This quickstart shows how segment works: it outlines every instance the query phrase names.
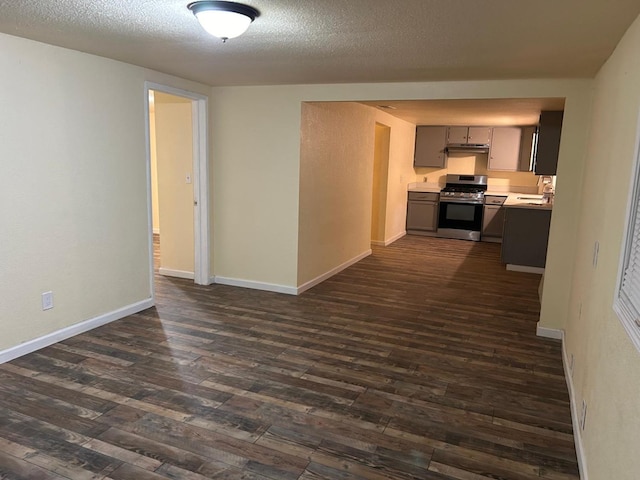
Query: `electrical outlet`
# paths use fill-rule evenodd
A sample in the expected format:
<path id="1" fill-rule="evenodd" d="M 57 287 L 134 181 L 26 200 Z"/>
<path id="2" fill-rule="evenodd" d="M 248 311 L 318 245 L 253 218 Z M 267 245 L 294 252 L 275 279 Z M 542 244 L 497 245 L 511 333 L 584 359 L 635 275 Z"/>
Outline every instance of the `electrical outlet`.
<path id="1" fill-rule="evenodd" d="M 587 405 L 586 400 L 583 399 L 582 404 L 582 408 L 579 422 L 581 430 L 585 430 L 586 421 L 587 409 Z"/>
<path id="2" fill-rule="evenodd" d="M 597 267 L 599 250 L 599 243 L 597 240 L 594 245 L 593 258 L 593 267 L 595 268 Z"/>
<path id="3" fill-rule="evenodd" d="M 41 298 L 42 304 L 42 308 L 43 312 L 45 310 L 52 309 L 54 305 L 53 304 L 53 295 L 52 291 L 50 291 L 42 293 Z"/>

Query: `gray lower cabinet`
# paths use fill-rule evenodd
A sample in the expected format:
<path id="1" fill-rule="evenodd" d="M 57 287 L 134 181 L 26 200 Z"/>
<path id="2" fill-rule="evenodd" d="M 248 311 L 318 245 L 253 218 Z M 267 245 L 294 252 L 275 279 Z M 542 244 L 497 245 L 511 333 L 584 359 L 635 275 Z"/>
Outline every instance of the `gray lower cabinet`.
<path id="1" fill-rule="evenodd" d="M 407 233 L 427 235 L 434 234 L 437 229 L 439 200 L 439 194 L 427 192 L 409 192 L 408 196 L 406 228 Z"/>
<path id="2" fill-rule="evenodd" d="M 505 215 L 502 248 L 502 261 L 508 264 L 544 268 L 545 266 L 552 210 L 540 208 L 515 208 L 505 207 Z"/>
<path id="3" fill-rule="evenodd" d="M 501 242 L 503 237 L 503 231 L 505 212 L 505 208 L 499 205 L 485 205 L 483 213 L 483 222 L 481 238 L 484 241 L 497 242 Z"/>

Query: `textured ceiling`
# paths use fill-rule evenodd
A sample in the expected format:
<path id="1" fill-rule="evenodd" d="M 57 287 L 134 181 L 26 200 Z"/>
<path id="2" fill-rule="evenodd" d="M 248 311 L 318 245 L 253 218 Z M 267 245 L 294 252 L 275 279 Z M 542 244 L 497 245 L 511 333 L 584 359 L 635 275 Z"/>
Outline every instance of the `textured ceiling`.
<path id="1" fill-rule="evenodd" d="M 477 125 L 490 126 L 533 125 L 538 124 L 541 110 L 564 110 L 564 98 L 536 98 L 534 99 L 478 99 L 456 100 L 392 101 L 358 102 L 378 108 L 394 116 L 418 125 Z"/>
<path id="2" fill-rule="evenodd" d="M 640 12 L 640 0 L 539 0 L 535 1 L 497 0 L 245 0 L 261 12 L 246 34 L 225 44 L 205 33 L 186 6 L 189 0 L 0 0 L 0 32 L 16 35 L 128 62 L 215 86 L 220 85 L 375 82 L 521 78 L 592 77 L 604 62 L 628 27 Z"/>

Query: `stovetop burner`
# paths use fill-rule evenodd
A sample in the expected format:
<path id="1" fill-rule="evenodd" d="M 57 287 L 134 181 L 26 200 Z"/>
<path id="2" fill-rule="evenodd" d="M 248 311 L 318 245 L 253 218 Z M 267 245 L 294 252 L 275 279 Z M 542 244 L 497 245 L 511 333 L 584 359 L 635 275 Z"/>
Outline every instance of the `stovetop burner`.
<path id="1" fill-rule="evenodd" d="M 448 174 L 446 186 L 441 190 L 441 199 L 445 201 L 452 201 L 474 203 L 483 203 L 484 199 L 484 193 L 487 188 L 487 177 L 482 175 L 458 175 Z"/>
<path id="2" fill-rule="evenodd" d="M 454 193 L 461 192 L 478 193 L 482 193 L 487 189 L 485 188 L 473 187 L 461 185 L 456 185 L 454 186 L 447 186 L 442 189 L 442 192 L 456 192 Z"/>

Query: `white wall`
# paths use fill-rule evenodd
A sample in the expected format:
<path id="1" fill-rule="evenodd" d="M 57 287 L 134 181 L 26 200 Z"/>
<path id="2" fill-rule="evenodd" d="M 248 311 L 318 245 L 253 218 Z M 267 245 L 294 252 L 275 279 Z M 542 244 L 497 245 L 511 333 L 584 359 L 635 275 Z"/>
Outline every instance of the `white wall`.
<path id="1" fill-rule="evenodd" d="M 578 242 L 572 246 L 576 267 L 572 279 L 572 288 L 566 334 L 566 354 L 574 356 L 573 382 L 578 410 L 584 398 L 587 403 L 586 427 L 582 435 L 590 480 L 637 480 L 640 474 L 640 457 L 637 450 L 640 445 L 640 353 L 635 350 L 612 308 L 621 252 L 632 168 L 638 139 L 638 122 L 640 109 L 640 17 L 632 25 L 596 78 L 592 120 L 589 132 L 585 165 L 584 188 L 575 217 L 579 224 Z M 593 250 L 596 240 L 600 244 L 597 268 L 593 267 Z"/>
<path id="2" fill-rule="evenodd" d="M 0 34 L 0 187 L 0 351 L 75 324 L 150 299 L 151 291 L 148 239 L 147 181 L 144 92 L 144 81 L 148 80 L 209 94 L 208 87 L 118 62 L 24 39 Z M 42 311 L 40 294 L 49 290 L 54 292 L 53 310 Z"/>

